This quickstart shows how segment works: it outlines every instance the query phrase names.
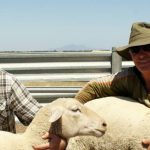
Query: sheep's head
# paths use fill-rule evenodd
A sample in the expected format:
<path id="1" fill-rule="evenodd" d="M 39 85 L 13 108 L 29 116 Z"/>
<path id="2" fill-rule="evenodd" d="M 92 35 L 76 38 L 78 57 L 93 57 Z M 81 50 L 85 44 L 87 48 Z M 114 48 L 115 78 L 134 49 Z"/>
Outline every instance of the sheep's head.
<path id="1" fill-rule="evenodd" d="M 68 138 L 80 135 L 91 135 L 100 137 L 101 136 L 105 133 L 106 129 L 106 124 L 104 120 L 97 114 L 82 104 L 76 100 L 72 98 L 60 98 L 51 103 L 53 106 L 51 110 L 50 122 L 55 126 L 59 126 L 60 127 L 55 127 L 53 128 L 61 130 L 59 133 L 61 132 L 62 136 L 68 139 Z M 57 125 L 59 123 L 62 125 Z"/>

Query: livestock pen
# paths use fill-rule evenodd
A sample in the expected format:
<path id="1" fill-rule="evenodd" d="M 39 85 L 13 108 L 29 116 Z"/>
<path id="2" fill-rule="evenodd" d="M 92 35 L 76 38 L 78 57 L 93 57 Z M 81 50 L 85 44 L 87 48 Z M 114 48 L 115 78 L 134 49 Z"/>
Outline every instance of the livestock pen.
<path id="1" fill-rule="evenodd" d="M 74 97 L 77 92 L 90 80 L 95 78 L 104 76 L 120 71 L 120 70 L 133 65 L 133 63 L 129 61 L 123 60 L 116 52 L 115 48 L 112 48 L 112 50 L 94 50 L 80 51 L 74 52 L 76 51 L 58 51 L 54 52 L 48 51 L 44 52 L 34 51 L 19 51 L 15 52 L 15 51 L 10 52 L 2 51 L 0 53 L 0 68 L 5 70 L 15 75 L 28 89 L 34 98 L 38 100 L 41 104 L 47 103 L 54 100 L 59 97 Z"/>

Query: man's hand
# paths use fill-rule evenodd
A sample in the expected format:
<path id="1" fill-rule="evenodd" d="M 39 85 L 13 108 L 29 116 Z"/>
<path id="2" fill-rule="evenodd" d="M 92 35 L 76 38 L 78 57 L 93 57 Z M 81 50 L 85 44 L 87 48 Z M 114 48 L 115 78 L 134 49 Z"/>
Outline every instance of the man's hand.
<path id="1" fill-rule="evenodd" d="M 147 150 L 150 150 L 150 139 L 143 139 L 142 142 L 143 145 L 147 145 Z"/>
<path id="2" fill-rule="evenodd" d="M 48 132 L 41 137 L 44 139 L 49 139 L 49 143 L 39 145 L 35 146 L 33 146 L 33 149 L 36 150 L 65 150 L 67 143 L 63 138 L 62 140 L 59 136 L 51 134 L 49 134 Z"/>

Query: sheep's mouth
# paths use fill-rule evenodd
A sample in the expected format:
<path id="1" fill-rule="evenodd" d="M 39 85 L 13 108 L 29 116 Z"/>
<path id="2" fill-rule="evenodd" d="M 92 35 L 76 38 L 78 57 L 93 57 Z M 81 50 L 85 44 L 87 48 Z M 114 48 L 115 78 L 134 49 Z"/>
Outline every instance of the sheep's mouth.
<path id="1" fill-rule="evenodd" d="M 97 137 L 104 135 L 106 131 L 106 130 L 95 129 L 94 132 L 95 130 L 96 136 L 99 136 Z"/>

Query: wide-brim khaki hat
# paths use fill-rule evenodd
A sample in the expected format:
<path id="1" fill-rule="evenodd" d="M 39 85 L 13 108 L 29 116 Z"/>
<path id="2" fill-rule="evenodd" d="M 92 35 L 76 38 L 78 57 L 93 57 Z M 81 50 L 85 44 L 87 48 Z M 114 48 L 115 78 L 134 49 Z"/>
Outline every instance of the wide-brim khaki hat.
<path id="1" fill-rule="evenodd" d="M 133 23 L 131 30 L 129 41 L 129 44 L 126 46 L 116 48 L 117 51 L 119 55 L 120 55 L 128 60 L 131 60 L 131 55 L 130 57 L 129 51 L 131 47 L 140 46 L 150 44 L 150 23 L 142 22 L 135 22 L 137 23 Z"/>

